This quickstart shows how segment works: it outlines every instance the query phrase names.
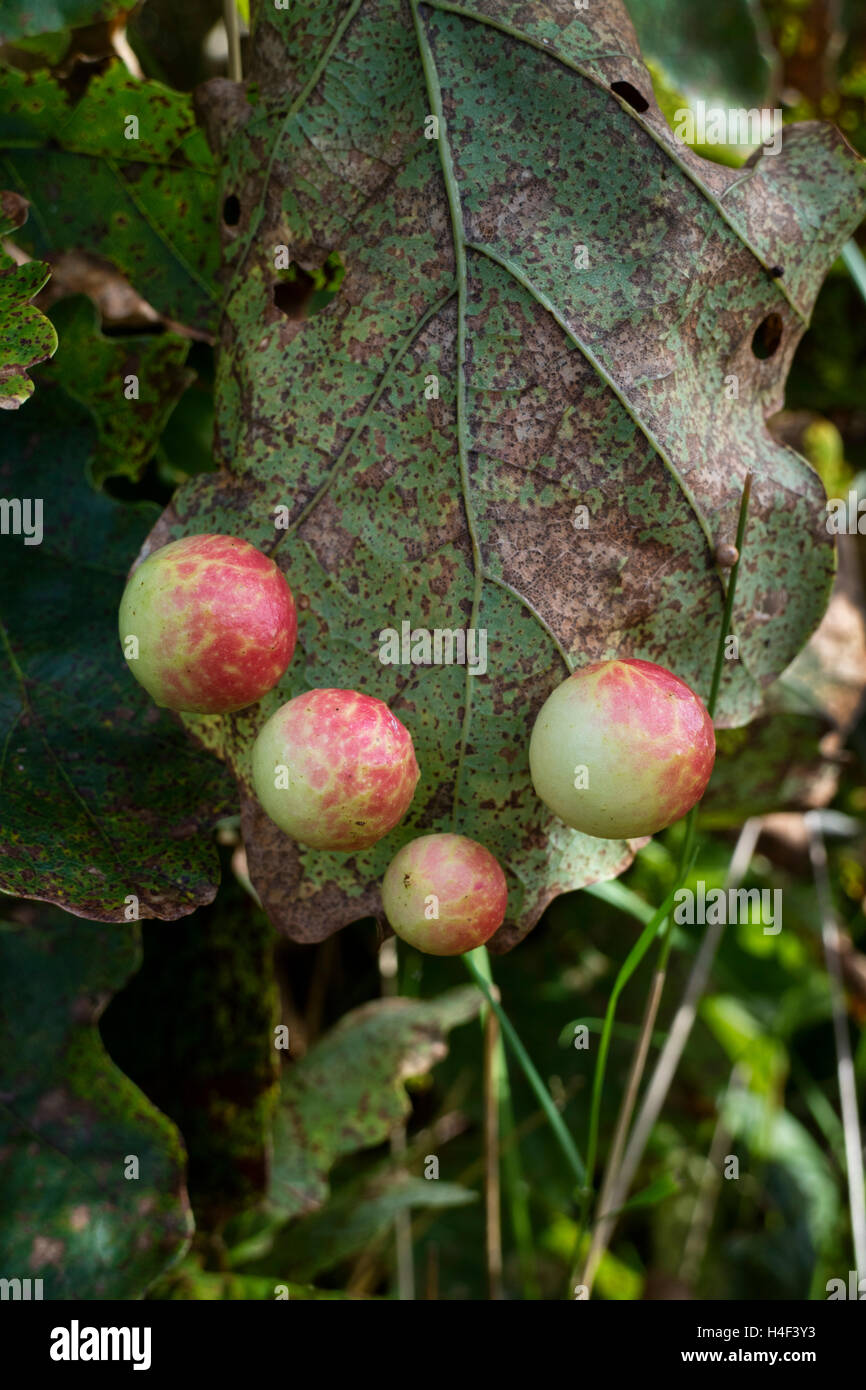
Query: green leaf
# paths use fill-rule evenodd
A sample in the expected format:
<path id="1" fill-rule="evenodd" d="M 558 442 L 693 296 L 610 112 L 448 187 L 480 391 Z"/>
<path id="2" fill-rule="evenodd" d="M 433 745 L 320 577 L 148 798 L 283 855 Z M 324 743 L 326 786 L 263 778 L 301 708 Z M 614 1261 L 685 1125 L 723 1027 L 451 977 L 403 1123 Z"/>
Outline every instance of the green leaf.
<path id="1" fill-rule="evenodd" d="M 217 296 L 215 280 L 219 251 L 214 160 L 196 124 L 190 97 L 154 82 L 132 79 L 120 62 L 114 62 L 102 73 L 94 74 L 81 98 L 73 104 L 63 87 L 46 72 L 26 73 L 10 68 L 0 70 L 0 169 L 4 180 L 31 201 L 32 219 L 20 243 L 31 255 L 43 256 L 75 248 L 105 257 L 116 266 L 147 301 L 167 317 L 205 331 L 216 324 Z"/>
<path id="2" fill-rule="evenodd" d="M 741 1088 L 732 1088 L 727 1094 L 724 1110 L 724 1121 L 734 1139 L 745 1140 L 754 1157 L 772 1161 L 786 1170 L 798 1190 L 797 1213 L 805 1222 L 814 1243 L 819 1248 L 833 1235 L 839 1216 L 839 1193 L 829 1161 L 815 1140 L 795 1116 L 781 1108 L 769 1109 L 763 1097 Z"/>
<path id="3" fill-rule="evenodd" d="M 214 471 L 213 448 L 214 408 L 213 377 L 213 352 L 205 343 L 196 343 L 187 360 L 188 367 L 195 370 L 195 379 L 181 397 L 169 418 L 159 441 L 157 456 L 160 478 L 173 489 L 196 473 Z"/>
<path id="4" fill-rule="evenodd" d="M 42 65 L 52 68 L 59 66 L 68 53 L 72 42 L 72 31 L 62 30 L 57 32 L 47 33 L 30 38 L 24 37 L 15 39 L 12 53 L 7 55 L 14 66 L 30 68 L 40 65 L 32 62 L 22 63 L 18 60 L 22 54 L 27 55 L 29 59 L 38 58 Z"/>
<path id="5" fill-rule="evenodd" d="M 664 1173 L 659 1176 L 633 1196 L 627 1200 L 619 1210 L 623 1212 L 657 1206 L 680 1191 L 680 1185 L 671 1174 Z"/>
<path id="6" fill-rule="evenodd" d="M 765 1099 L 769 1109 L 774 1107 L 781 1092 L 788 1067 L 787 1048 L 778 1038 L 769 1035 L 744 1004 L 733 996 L 713 995 L 704 999 L 700 1006 L 700 1016 L 725 1051 L 731 1062 L 739 1066 L 753 1092 Z"/>
<path id="7" fill-rule="evenodd" d="M 291 1224 L 278 1238 L 268 1262 L 271 1267 L 289 1270 L 296 1281 L 308 1282 L 372 1245 L 386 1234 L 400 1212 L 419 1208 L 431 1210 L 465 1206 L 477 1200 L 477 1193 L 455 1183 L 404 1175 L 398 1179 L 391 1178 L 384 1191 L 377 1191 L 375 1183 L 366 1191 L 352 1191 L 332 1198 L 323 1209 Z"/>
<path id="8" fill-rule="evenodd" d="M 57 347 L 57 335 L 50 321 L 29 302 L 50 278 L 50 268 L 42 262 L 32 261 L 18 265 L 0 249 L 0 409 L 15 409 L 33 394 L 33 384 L 27 373 L 29 368 L 51 356 Z M 0 238 L 20 228 L 26 220 L 28 210 L 26 201 L 13 192 L 0 192 Z"/>
<path id="9" fill-rule="evenodd" d="M 605 1300 L 635 1301 L 641 1298 L 645 1278 L 641 1272 L 607 1250 L 601 1257 L 594 1286 Z M 556 1255 L 569 1269 L 574 1267 L 576 1245 L 583 1260 L 588 1254 L 592 1233 L 585 1230 L 580 1235 L 576 1221 L 563 1212 L 558 1210 L 553 1216 L 542 1237 L 543 1245 L 550 1253 Z M 575 1299 L 579 1297 L 580 1285 L 573 1285 L 572 1294 Z"/>
<path id="10" fill-rule="evenodd" d="M 298 940 L 316 940 L 380 906 L 376 884 L 397 848 L 419 831 L 454 830 L 486 843 L 508 870 L 509 912 L 494 949 L 515 944 L 556 893 L 619 874 L 632 849 L 567 831 L 536 799 L 528 773 L 527 739 L 537 707 L 573 666 L 616 653 L 662 662 L 707 696 L 727 574 L 715 564 L 716 546 L 733 540 L 745 469 L 754 471 L 749 531 L 734 616 L 741 657 L 725 664 L 719 706 L 721 724 L 745 723 L 818 622 L 826 604 L 834 562 L 819 480 L 802 460 L 768 436 L 763 419 L 777 401 L 822 278 L 864 210 L 865 169 L 830 126 L 789 127 L 781 155 L 760 159 L 748 176 L 703 161 L 676 141 L 658 108 L 619 3 L 597 1 L 584 13 L 523 0 L 418 5 L 411 30 L 398 2 L 350 4 L 338 21 L 311 0 L 298 0 L 286 14 L 261 8 L 251 50 L 254 105 L 223 88 L 212 91 L 208 127 L 223 132 L 227 170 L 223 193 L 237 199 L 237 227 L 227 229 L 228 287 L 217 377 L 217 475 L 182 486 L 153 540 L 209 529 L 241 534 L 279 560 L 301 605 L 299 649 L 285 678 L 252 719 L 188 719 L 189 726 L 248 782 L 250 745 L 262 718 L 304 688 L 341 684 L 382 697 L 413 733 L 422 776 L 407 820 L 372 850 L 350 857 L 299 850 L 245 797 L 244 834 L 252 879 L 273 923 Z M 462 665 L 382 664 L 382 631 L 482 629 L 488 638 L 486 673 L 473 675 Z M 276 247 L 311 279 L 336 254 L 346 275 L 327 307 L 306 317 L 277 270 Z M 764 338 L 778 319 L 780 346 L 763 359 Z"/>
<path id="11" fill-rule="evenodd" d="M 119 14 L 126 14 L 136 7 L 138 0 L 4 0 L 0 23 L 0 43 L 14 43 L 20 38 L 91 25 Z"/>
<path id="12" fill-rule="evenodd" d="M 175 406 L 195 375 L 184 367 L 191 341 L 171 332 L 153 335 L 105 336 L 99 329 L 99 315 L 92 301 L 81 295 L 60 301 L 52 310 L 52 320 L 60 340 L 60 350 L 45 377 L 64 387 L 67 393 L 89 409 L 97 424 L 98 443 L 89 468 L 93 482 L 100 485 L 106 477 L 120 475 L 138 480 L 152 455 Z"/>
<path id="13" fill-rule="evenodd" d="M 589 895 L 620 909 L 644 925 L 648 923 L 654 915 L 655 909 L 636 893 L 618 881 L 587 885 L 584 891 Z"/>
<path id="14" fill-rule="evenodd" d="M 275 1128 L 269 1206 L 284 1218 L 316 1210 L 328 1197 L 328 1173 L 339 1157 L 382 1143 L 411 1109 L 403 1084 L 407 1078 L 425 1073 L 447 1052 L 443 1034 L 477 1016 L 482 1000 L 476 988 L 458 987 L 430 1001 L 412 1001 L 401 998 L 380 999 L 350 1012 L 301 1059 L 284 1072 Z"/>
<path id="15" fill-rule="evenodd" d="M 757 0 L 727 0 L 715 5 L 696 5 L 688 0 L 625 0 L 650 72 L 656 99 L 671 128 L 682 133 L 689 146 L 706 158 L 738 168 L 761 141 L 761 117 L 747 118 L 743 143 L 739 141 L 740 130 L 724 127 L 734 138 L 705 144 L 700 137 L 708 112 L 713 111 L 768 111 L 776 60 Z M 686 116 L 690 110 L 697 117 L 690 129 Z"/>
<path id="16" fill-rule="evenodd" d="M 125 921 L 137 898 L 140 917 L 177 918 L 214 897 L 219 862 L 212 842 L 198 833 L 234 808 L 233 790 L 222 769 L 193 746 L 167 713 L 158 711 L 125 669 L 117 634 L 116 615 L 130 556 L 135 554 L 157 510 L 149 505 L 129 509 L 94 491 L 84 479 L 97 444 L 91 417 L 54 386 L 42 390 L 38 420 L 23 411 L 5 423 L 0 476 L 0 493 L 8 502 L 11 525 L 0 549 L 0 783 L 3 799 L 1 889 L 54 902 L 77 914 L 105 921 Z M 40 543 L 35 526 L 42 507 Z"/>
<path id="17" fill-rule="evenodd" d="M 215 1272 L 203 1269 L 194 1256 L 188 1256 L 178 1269 L 166 1275 L 149 1291 L 148 1298 L 175 1301 L 275 1301 L 288 1295 L 289 1301 L 352 1300 L 354 1296 L 339 1290 L 319 1289 L 311 1285 L 292 1282 L 275 1276 Z"/>
<path id="18" fill-rule="evenodd" d="M 558 1042 L 560 1047 L 574 1047 L 575 1031 L 578 1027 L 586 1027 L 590 1033 L 602 1033 L 605 1025 L 605 1018 L 582 1017 L 573 1020 L 564 1026 L 559 1035 Z M 640 1040 L 643 1032 L 639 1026 L 619 1023 L 614 1023 L 611 1029 L 611 1035 L 615 1038 L 634 1043 Z M 666 1032 L 660 1030 L 652 1032 L 650 1044 L 654 1047 L 662 1047 L 668 1036 Z"/>
<path id="19" fill-rule="evenodd" d="M 113 1063 L 100 1041 L 97 1021 L 109 995 L 122 986 L 139 964 L 138 928 L 73 921 L 59 913 L 44 914 L 27 924 L 0 922 L 0 1174 L 4 1195 L 0 1226 L 0 1263 L 7 1277 L 42 1278 L 44 1299 L 134 1299 L 186 1249 L 193 1224 L 184 1187 L 184 1155 L 178 1132 Z"/>
<path id="20" fill-rule="evenodd" d="M 659 67 L 667 84 L 676 88 L 692 103 L 698 99 L 723 108 L 761 108 L 769 102 L 774 68 L 774 56 L 758 4 L 751 0 L 723 0 L 714 4 L 695 4 L 693 0 L 624 0 L 644 56 Z"/>

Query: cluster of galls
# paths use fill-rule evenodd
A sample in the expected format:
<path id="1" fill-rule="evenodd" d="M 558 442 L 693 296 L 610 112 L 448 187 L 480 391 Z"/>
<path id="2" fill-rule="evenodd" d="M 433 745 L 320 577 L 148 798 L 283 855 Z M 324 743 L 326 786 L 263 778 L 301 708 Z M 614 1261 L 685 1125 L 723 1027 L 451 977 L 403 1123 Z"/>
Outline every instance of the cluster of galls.
<path id="1" fill-rule="evenodd" d="M 566 824 L 591 836 L 630 839 L 655 833 L 685 814 L 701 797 L 712 770 L 715 748 L 712 721 L 697 695 L 665 668 L 640 660 L 611 660 L 582 667 L 555 689 L 537 716 L 528 750 L 535 792 Z M 279 682 L 293 657 L 298 622 L 290 587 L 275 563 L 248 542 L 223 535 L 196 535 L 170 543 L 146 559 L 130 576 L 120 607 L 120 638 L 132 673 L 161 707 L 204 714 L 229 713 L 256 703 Z M 353 690 L 313 689 L 282 705 L 260 729 L 252 751 L 252 781 L 261 804 L 273 822 L 299 842 L 316 849 L 350 852 L 369 848 L 395 827 L 408 812 L 420 774 L 410 733 L 381 700 Z M 439 955 L 460 954 L 485 942 L 504 921 L 507 899 L 505 874 L 492 853 L 465 836 L 442 833 L 413 838 L 391 861 L 382 884 L 383 909 L 395 933 L 420 950 Z"/>

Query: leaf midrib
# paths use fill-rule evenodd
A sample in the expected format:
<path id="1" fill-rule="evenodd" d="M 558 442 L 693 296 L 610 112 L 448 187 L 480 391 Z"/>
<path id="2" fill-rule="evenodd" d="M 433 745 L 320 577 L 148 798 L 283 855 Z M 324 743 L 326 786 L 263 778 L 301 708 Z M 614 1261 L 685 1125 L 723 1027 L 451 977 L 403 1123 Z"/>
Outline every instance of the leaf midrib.
<path id="1" fill-rule="evenodd" d="M 550 300 L 519 267 L 507 257 L 499 257 L 490 247 L 465 239 L 459 185 L 454 169 L 435 59 L 421 21 L 420 7 L 439 9 L 482 23 L 487 22 L 487 16 L 477 16 L 446 0 L 410 0 L 415 18 L 421 57 L 432 107 L 440 122 L 440 147 L 443 176 L 450 207 L 458 273 L 458 336 L 465 345 L 466 250 L 483 255 L 518 282 L 554 320 L 617 399 L 675 480 L 705 538 L 710 554 L 714 553 L 715 541 L 707 519 L 678 468 L 653 431 L 638 416 L 626 396 L 592 351 L 570 327 Z M 481 563 L 469 493 L 467 462 L 469 448 L 468 431 L 465 426 L 465 352 L 458 347 L 458 447 L 460 454 L 465 508 L 477 567 L 472 623 L 475 627 L 481 586 L 486 575 Z M 490 21 L 490 27 L 507 33 L 516 40 L 525 42 L 587 78 L 607 94 L 610 90 L 574 64 L 560 58 L 546 46 L 499 22 Z M 468 735 L 468 722 L 472 689 L 467 668 L 467 700 L 455 788 L 455 806 Z M 569 673 L 572 667 L 560 643 L 553 639 Z M 715 574 L 724 604 L 725 585 L 717 565 Z M 745 673 L 749 674 L 748 663 L 741 654 L 740 663 Z M 632 109 L 621 103 L 634 116 Z M 464 415 L 461 421 L 461 401 Z"/>

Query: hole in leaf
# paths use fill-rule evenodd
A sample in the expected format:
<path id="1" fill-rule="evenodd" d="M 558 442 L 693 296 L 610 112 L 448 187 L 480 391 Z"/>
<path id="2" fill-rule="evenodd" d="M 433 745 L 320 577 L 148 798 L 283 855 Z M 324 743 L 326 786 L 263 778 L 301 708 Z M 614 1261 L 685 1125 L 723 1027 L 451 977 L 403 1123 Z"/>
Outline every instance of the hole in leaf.
<path id="1" fill-rule="evenodd" d="M 771 313 L 759 324 L 754 333 L 752 341 L 752 351 L 756 358 L 763 360 L 770 358 L 776 353 L 782 339 L 783 324 L 780 315 L 776 313 Z"/>
<path id="2" fill-rule="evenodd" d="M 618 81 L 611 84 L 610 90 L 618 95 L 628 104 L 640 114 L 649 109 L 649 103 L 643 96 L 631 83 L 624 81 Z"/>
<path id="3" fill-rule="evenodd" d="M 345 267 L 338 253 L 332 252 L 321 266 L 311 274 L 293 260 L 273 289 L 273 303 L 290 318 L 308 318 L 325 309 L 337 293 L 345 275 Z"/>
<path id="4" fill-rule="evenodd" d="M 92 79 L 103 75 L 116 55 L 112 49 L 110 58 L 107 52 L 91 58 L 76 55 L 71 67 L 62 72 L 57 82 L 64 91 L 72 106 L 76 105 L 85 95 Z"/>
<path id="5" fill-rule="evenodd" d="M 241 209 L 239 200 L 235 194 L 231 194 L 226 197 L 223 206 L 223 221 L 228 226 L 237 226 L 239 222 Z"/>
<path id="6" fill-rule="evenodd" d="M 771 278 L 778 278 L 784 275 L 784 268 L 781 266 L 774 266 L 769 269 L 769 274 Z"/>
<path id="7" fill-rule="evenodd" d="M 273 303 L 290 318 L 301 318 L 306 317 L 308 303 L 312 295 L 314 287 L 314 278 L 295 262 L 292 262 L 283 279 L 273 286 Z"/>

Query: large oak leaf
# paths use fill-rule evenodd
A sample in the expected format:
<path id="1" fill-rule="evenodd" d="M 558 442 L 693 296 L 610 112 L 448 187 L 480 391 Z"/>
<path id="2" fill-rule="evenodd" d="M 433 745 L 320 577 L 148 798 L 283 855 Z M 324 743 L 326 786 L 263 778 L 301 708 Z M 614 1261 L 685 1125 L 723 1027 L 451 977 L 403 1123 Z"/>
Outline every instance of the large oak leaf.
<path id="1" fill-rule="evenodd" d="M 782 150 L 736 170 L 709 164 L 677 141 L 657 107 L 629 20 L 617 0 L 577 13 L 570 0 L 408 4 L 403 0 L 356 0 L 333 11 L 301 0 L 286 14 L 262 6 L 253 33 L 249 90 L 211 83 L 198 104 L 226 159 L 225 277 L 216 444 L 222 471 L 184 486 L 150 538 L 151 547 L 183 533 L 219 529 L 244 536 L 274 555 L 289 577 L 301 610 L 299 649 L 285 680 L 257 709 L 224 718 L 189 718 L 189 727 L 234 768 L 245 790 L 244 828 L 252 877 L 274 922 L 297 939 L 315 940 L 377 907 L 379 875 L 398 846 L 420 830 L 453 828 L 489 844 L 509 872 L 509 916 L 494 945 L 504 949 L 527 931 L 554 894 L 622 871 L 631 847 L 566 831 L 535 798 L 528 775 L 527 740 L 538 705 L 572 667 L 612 654 L 662 661 L 707 696 L 728 571 L 716 562 L 717 546 L 732 541 L 745 473 L 754 474 L 749 533 L 734 612 L 740 659 L 726 663 L 718 711 L 721 725 L 744 724 L 820 621 L 834 570 L 819 479 L 801 458 L 769 436 L 764 419 L 780 406 L 786 373 L 824 275 L 864 210 L 865 168 L 838 132 L 817 122 L 786 129 Z M 382 697 L 412 731 L 423 773 L 410 816 L 374 850 L 350 857 L 298 848 L 266 819 L 249 790 L 249 748 L 264 716 L 305 687 L 354 687 Z M 379 633 L 406 622 L 414 629 L 484 629 L 488 639 L 486 675 L 455 665 L 382 665 Z M 304 314 L 304 289 L 338 264 L 346 274 L 324 310 Z"/>

